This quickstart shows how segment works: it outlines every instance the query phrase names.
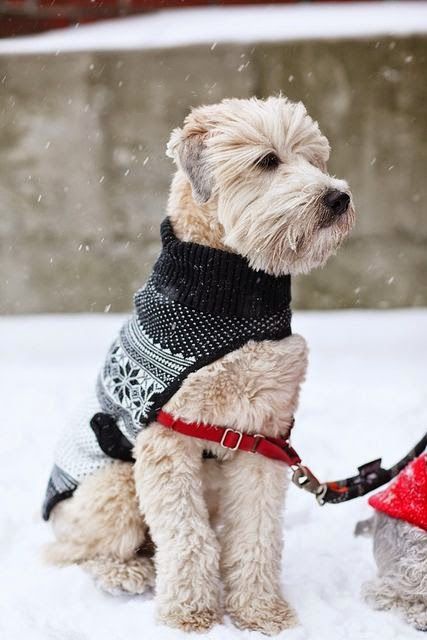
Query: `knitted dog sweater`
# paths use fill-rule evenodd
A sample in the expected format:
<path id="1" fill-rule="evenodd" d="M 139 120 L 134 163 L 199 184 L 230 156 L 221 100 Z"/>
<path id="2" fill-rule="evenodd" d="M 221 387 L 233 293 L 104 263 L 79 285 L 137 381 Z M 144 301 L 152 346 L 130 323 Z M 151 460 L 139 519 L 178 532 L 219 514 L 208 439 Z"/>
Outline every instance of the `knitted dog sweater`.
<path id="1" fill-rule="evenodd" d="M 251 340 L 279 340 L 291 335 L 290 276 L 276 277 L 250 268 L 246 259 L 235 254 L 190 242 L 180 241 L 174 234 L 171 222 L 167 217 L 161 225 L 162 250 L 147 283 L 134 297 L 134 313 L 124 325 L 109 351 L 96 385 L 97 398 L 70 427 L 66 428 L 55 454 L 55 463 L 48 485 L 42 516 L 48 520 L 51 509 L 58 501 L 71 496 L 82 479 L 112 461 L 101 449 L 89 423 L 94 412 L 102 411 L 114 417 L 121 432 L 133 444 L 139 431 L 155 419 L 156 414 L 174 394 L 188 375 L 239 348 Z"/>

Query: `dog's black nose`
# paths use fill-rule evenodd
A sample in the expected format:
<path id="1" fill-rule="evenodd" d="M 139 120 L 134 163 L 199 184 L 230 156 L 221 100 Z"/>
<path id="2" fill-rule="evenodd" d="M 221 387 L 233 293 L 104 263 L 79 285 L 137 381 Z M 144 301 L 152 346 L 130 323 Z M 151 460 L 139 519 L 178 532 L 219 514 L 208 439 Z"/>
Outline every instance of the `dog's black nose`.
<path id="1" fill-rule="evenodd" d="M 326 193 L 324 197 L 324 201 L 325 205 L 329 208 L 334 215 L 339 216 L 343 214 L 347 211 L 350 201 L 350 197 L 347 193 L 336 190 L 331 190 Z"/>

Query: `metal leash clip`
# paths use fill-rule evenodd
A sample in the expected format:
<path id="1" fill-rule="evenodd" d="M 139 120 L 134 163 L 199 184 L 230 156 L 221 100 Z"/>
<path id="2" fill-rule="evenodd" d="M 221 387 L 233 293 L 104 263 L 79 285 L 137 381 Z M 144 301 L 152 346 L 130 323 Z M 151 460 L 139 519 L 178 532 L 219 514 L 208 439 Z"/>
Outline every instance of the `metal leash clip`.
<path id="1" fill-rule="evenodd" d="M 324 505 L 324 497 L 327 489 L 326 485 L 319 482 L 319 481 L 309 468 L 300 464 L 296 464 L 291 467 L 293 471 L 292 482 L 297 486 L 315 495 L 317 500 L 320 505 Z"/>
<path id="2" fill-rule="evenodd" d="M 395 477 L 413 460 L 423 453 L 427 448 L 427 432 L 407 455 L 390 468 L 386 469 L 382 468 L 380 458 L 360 466 L 358 475 L 330 482 L 320 483 L 309 468 L 299 463 L 290 466 L 293 472 L 292 479 L 293 483 L 300 488 L 304 489 L 314 495 L 318 504 L 322 506 L 327 503 L 332 504 L 337 504 L 360 497 L 385 484 Z"/>

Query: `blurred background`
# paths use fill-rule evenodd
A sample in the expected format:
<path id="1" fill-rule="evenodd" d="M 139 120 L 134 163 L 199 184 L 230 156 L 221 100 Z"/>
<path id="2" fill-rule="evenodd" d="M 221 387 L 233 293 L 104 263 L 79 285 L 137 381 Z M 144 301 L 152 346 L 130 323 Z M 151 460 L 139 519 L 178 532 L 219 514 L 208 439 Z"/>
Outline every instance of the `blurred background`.
<path id="1" fill-rule="evenodd" d="M 133 293 L 143 282 L 158 252 L 158 226 L 164 211 L 173 165 L 164 153 L 170 130 L 181 123 L 190 107 L 228 97 L 268 96 L 280 92 L 295 100 L 302 100 L 332 144 L 330 171 L 350 181 L 358 212 L 358 225 L 346 245 L 324 270 L 294 280 L 294 302 L 300 308 L 427 306 L 427 215 L 426 211 L 427 137 L 427 2 L 304 3 L 200 2 L 125 0 L 0 0 L 0 313 L 7 314 L 50 312 L 124 311 L 131 307 Z"/>

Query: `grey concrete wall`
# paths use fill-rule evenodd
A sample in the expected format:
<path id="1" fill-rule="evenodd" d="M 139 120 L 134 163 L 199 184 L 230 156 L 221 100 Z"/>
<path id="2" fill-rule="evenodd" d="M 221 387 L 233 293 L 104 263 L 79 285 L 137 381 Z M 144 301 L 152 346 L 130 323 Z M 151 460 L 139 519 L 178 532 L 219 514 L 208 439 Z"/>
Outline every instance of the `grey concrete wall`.
<path id="1" fill-rule="evenodd" d="M 294 286 L 295 306 L 309 308 L 368 306 L 381 307 L 427 304 L 427 245 L 426 180 L 427 164 L 426 77 L 427 37 L 395 39 L 244 45 L 197 46 L 157 51 L 0 56 L 0 309 L 3 313 L 61 311 L 121 311 L 129 308 L 133 291 L 142 283 L 158 249 L 158 224 L 163 215 L 172 164 L 163 153 L 170 129 L 182 122 L 190 105 L 216 101 L 225 96 L 265 96 L 280 91 L 294 99 L 302 99 L 330 139 L 333 148 L 331 170 L 351 182 L 359 214 L 357 227 L 348 243 L 324 270 L 296 279 Z"/>

